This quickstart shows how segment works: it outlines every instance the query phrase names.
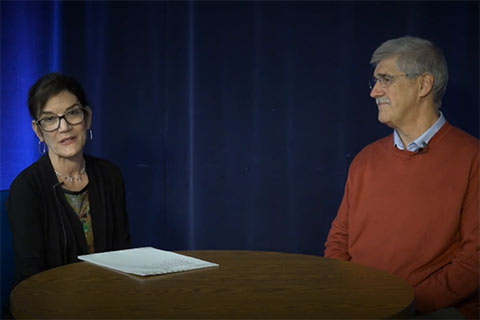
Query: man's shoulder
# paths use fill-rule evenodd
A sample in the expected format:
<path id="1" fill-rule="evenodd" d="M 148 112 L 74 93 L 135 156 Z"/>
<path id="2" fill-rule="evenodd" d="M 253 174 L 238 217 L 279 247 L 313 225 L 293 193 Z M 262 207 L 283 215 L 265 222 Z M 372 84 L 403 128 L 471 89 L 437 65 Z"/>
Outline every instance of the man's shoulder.
<path id="1" fill-rule="evenodd" d="M 349 172 L 361 172 L 370 167 L 375 167 L 378 162 L 383 162 L 390 152 L 389 153 L 389 148 L 393 143 L 393 133 L 387 136 L 370 143 L 361 149 L 358 153 L 354 158 L 350 166 Z"/>
<path id="2" fill-rule="evenodd" d="M 390 134 L 370 143 L 363 148 L 362 151 L 366 150 L 368 151 L 373 150 L 377 150 L 378 148 L 382 148 L 382 149 L 388 146 L 389 145 L 393 145 L 393 134 Z"/>
<path id="3" fill-rule="evenodd" d="M 475 137 L 469 133 L 453 125 L 449 124 L 447 128 L 448 131 L 446 136 L 447 140 L 453 143 L 457 146 L 473 150 L 478 152 L 480 144 L 480 140 Z"/>
<path id="4" fill-rule="evenodd" d="M 391 134 L 370 143 L 363 148 L 361 150 L 356 156 L 355 159 L 357 160 L 370 158 L 372 156 L 378 156 L 378 152 L 386 152 L 389 146 L 394 144 L 393 143 L 393 134 Z"/>
<path id="5" fill-rule="evenodd" d="M 452 125 L 447 122 L 443 128 L 439 131 L 437 135 L 433 137 L 429 144 L 432 150 L 436 150 L 446 155 L 454 155 L 456 159 L 461 159 L 469 161 L 479 157 L 480 151 L 480 140 L 463 130 L 457 127 Z"/>

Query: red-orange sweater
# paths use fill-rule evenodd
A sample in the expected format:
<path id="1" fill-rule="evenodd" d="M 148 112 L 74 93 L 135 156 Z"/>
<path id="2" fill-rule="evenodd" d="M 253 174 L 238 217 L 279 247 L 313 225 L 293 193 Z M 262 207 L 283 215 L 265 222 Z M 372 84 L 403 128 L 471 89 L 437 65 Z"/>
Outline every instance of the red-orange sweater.
<path id="1" fill-rule="evenodd" d="M 425 153 L 421 153 L 399 150 L 394 146 L 392 134 L 365 147 L 355 158 L 351 165 L 343 199 L 336 218 L 333 222 L 326 244 L 325 256 L 354 262 L 382 269 L 402 277 L 414 287 L 416 309 L 424 314 L 444 307 L 455 306 L 469 318 L 478 318 L 479 258 L 480 239 L 479 234 L 479 140 L 446 122 L 431 140 Z"/>

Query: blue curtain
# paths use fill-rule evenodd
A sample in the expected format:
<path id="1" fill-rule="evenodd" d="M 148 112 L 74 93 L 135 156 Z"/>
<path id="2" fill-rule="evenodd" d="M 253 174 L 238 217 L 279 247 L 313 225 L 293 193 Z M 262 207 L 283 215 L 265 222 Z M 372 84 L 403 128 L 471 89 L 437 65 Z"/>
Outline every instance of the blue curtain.
<path id="1" fill-rule="evenodd" d="M 378 123 L 376 105 L 370 97 L 367 82 L 372 73 L 369 61 L 372 51 L 385 40 L 405 35 L 412 35 L 430 39 L 443 48 L 449 65 L 450 79 L 442 110 L 448 121 L 479 137 L 479 2 L 422 2 L 410 1 L 365 2 L 325 1 L 313 2 L 9 2 L 1 1 L 1 78 L 1 189 L 7 189 L 15 176 L 38 157 L 37 142 L 30 126 L 26 103 L 27 90 L 44 72 L 59 71 L 72 75 L 85 86 L 94 114 L 94 141 L 87 146 L 87 152 L 113 161 L 123 170 L 127 187 L 127 200 L 134 246 L 153 246 L 169 250 L 194 249 L 247 249 L 322 254 L 324 241 L 341 200 L 349 163 L 363 146 L 390 133 L 390 129 Z"/>

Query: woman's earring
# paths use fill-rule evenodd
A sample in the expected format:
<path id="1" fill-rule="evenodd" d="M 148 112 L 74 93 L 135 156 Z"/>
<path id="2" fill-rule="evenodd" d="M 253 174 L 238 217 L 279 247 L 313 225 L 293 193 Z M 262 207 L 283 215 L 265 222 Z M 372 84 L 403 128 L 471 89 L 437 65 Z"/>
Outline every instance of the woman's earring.
<path id="1" fill-rule="evenodd" d="M 43 155 L 44 153 L 45 155 L 46 149 L 46 145 L 43 141 L 39 140 L 38 145 L 38 149 L 39 153 Z"/>
<path id="2" fill-rule="evenodd" d="M 89 136 L 91 141 L 93 141 L 93 133 L 92 129 L 89 129 Z"/>

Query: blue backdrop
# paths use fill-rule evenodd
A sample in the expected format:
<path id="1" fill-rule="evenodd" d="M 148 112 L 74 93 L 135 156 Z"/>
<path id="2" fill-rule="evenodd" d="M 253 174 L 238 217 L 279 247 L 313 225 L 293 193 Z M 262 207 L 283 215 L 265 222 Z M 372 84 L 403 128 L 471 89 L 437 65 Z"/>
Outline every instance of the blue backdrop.
<path id="1" fill-rule="evenodd" d="M 377 108 L 369 93 L 367 81 L 373 72 L 369 62 L 372 51 L 385 40 L 409 34 L 431 39 L 444 49 L 450 72 L 450 80 L 442 109 L 448 121 L 479 137 L 479 1 L 465 2 L 392 2 L 327 2 L 39 2 L 1 1 L 1 189 L 6 190 L 19 172 L 38 158 L 37 140 L 31 128 L 26 102 L 28 89 L 36 79 L 47 72 L 58 71 L 72 75 L 85 86 L 94 114 L 94 141 L 87 146 L 88 153 L 111 160 L 122 169 L 126 180 L 128 208 L 134 247 L 149 245 L 169 250 L 186 249 L 247 249 L 322 254 L 324 242 L 342 197 L 349 164 L 360 148 L 392 131 L 377 122 Z"/>

